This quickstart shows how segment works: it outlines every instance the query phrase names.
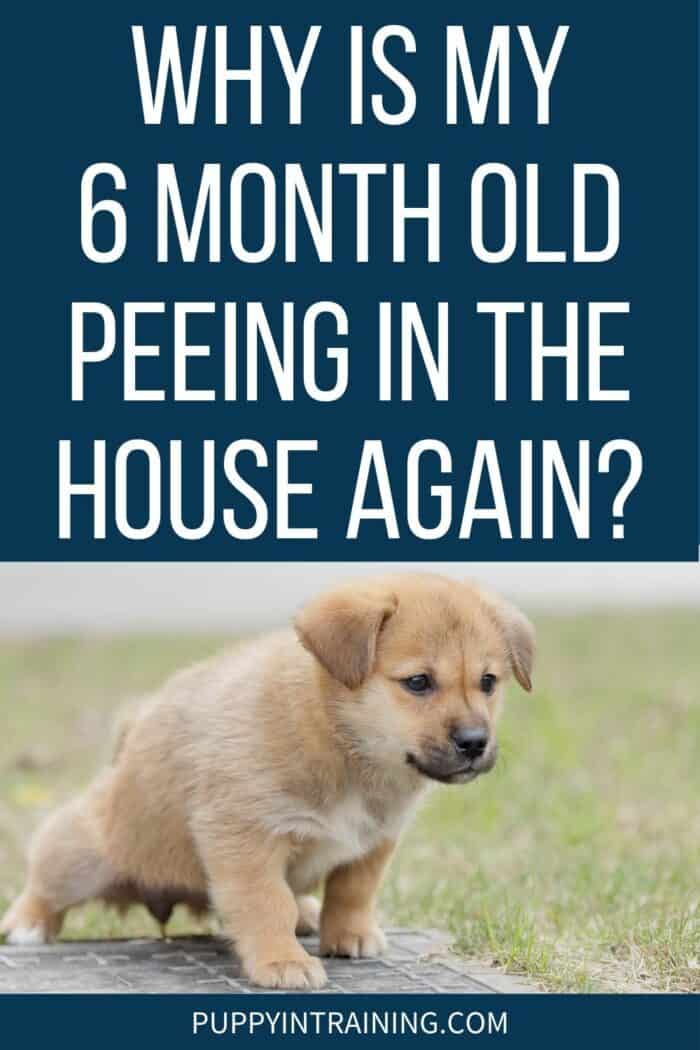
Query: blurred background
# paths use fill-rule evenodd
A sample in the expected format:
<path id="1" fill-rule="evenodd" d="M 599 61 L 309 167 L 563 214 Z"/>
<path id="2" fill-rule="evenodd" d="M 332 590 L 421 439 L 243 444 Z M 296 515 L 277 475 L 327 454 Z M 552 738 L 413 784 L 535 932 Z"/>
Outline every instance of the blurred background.
<path id="1" fill-rule="evenodd" d="M 405 837 L 384 886 L 381 905 L 387 923 L 440 927 L 452 933 L 456 950 L 557 991 L 700 991 L 700 565 L 500 564 L 401 565 L 277 564 L 7 564 L 0 567 L 0 910 L 22 887 L 27 845 L 34 827 L 59 803 L 81 789 L 109 755 L 114 717 L 123 702 L 157 687 L 169 673 L 265 627 L 282 625 L 305 598 L 350 576 L 419 568 L 478 579 L 516 601 L 536 622 L 539 648 L 532 696 L 511 687 L 500 732 L 501 754 L 494 772 L 468 786 L 433 790 Z M 95 904 L 71 912 L 62 937 L 161 936 L 155 922 L 139 907 L 124 918 Z M 179 908 L 168 927 L 168 934 L 203 929 Z"/>
<path id="2" fill-rule="evenodd" d="M 413 563 L 409 564 L 293 563 L 194 564 L 172 563 L 0 564 L 0 633 L 9 635 L 62 634 L 72 631 L 100 632 L 167 629 L 245 631 L 276 625 L 286 620 L 302 601 L 330 582 L 375 572 L 410 570 L 437 571 L 459 578 L 468 576 L 487 583 L 513 599 L 539 609 L 589 609 L 603 606 L 632 608 L 689 605 L 700 607 L 700 564 L 643 564 Z"/>

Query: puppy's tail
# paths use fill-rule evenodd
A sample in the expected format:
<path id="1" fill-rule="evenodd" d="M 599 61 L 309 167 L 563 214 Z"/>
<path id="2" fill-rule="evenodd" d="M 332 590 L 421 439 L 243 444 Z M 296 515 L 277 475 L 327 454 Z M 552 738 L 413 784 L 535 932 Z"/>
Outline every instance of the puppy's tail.
<path id="1" fill-rule="evenodd" d="M 110 753 L 110 764 L 115 764 L 122 753 L 129 735 L 133 727 L 139 719 L 146 705 L 147 698 L 142 697 L 126 703 L 117 713 L 113 726 Z"/>

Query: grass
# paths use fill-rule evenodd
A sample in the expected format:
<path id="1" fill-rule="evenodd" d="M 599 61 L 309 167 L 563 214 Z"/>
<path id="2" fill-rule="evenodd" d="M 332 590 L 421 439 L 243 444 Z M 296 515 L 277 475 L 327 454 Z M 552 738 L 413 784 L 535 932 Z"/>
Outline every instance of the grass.
<path id="1" fill-rule="evenodd" d="M 653 614 L 626 613 L 546 618 L 539 620 L 540 655 L 535 692 L 531 697 L 512 689 L 501 730 L 501 758 L 493 774 L 465 788 L 438 789 L 430 796 L 404 840 L 384 888 L 382 908 L 390 922 L 440 926 L 454 934 L 458 951 L 535 980 L 546 989 L 566 991 L 700 990 L 700 624 L 697 612 L 679 610 Z M 26 838 L 45 812 L 86 782 L 108 748 L 112 712 L 124 698 L 157 684 L 168 671 L 217 648 L 224 639 L 188 637 L 0 643 L 0 701 L 4 713 L 0 747 L 0 909 L 21 886 Z M 125 921 L 93 904 L 71 914 L 64 937 L 153 934 L 156 929 L 145 912 L 136 908 Z M 192 928 L 185 914 L 175 914 L 172 930 Z"/>

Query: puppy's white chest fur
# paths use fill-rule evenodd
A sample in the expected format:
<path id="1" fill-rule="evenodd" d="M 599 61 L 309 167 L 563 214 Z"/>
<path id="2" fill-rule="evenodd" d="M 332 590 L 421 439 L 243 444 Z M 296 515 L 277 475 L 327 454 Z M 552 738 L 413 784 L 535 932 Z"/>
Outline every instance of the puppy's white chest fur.
<path id="1" fill-rule="evenodd" d="M 369 806 L 360 793 L 352 793 L 322 814 L 299 816 L 295 830 L 302 842 L 302 848 L 290 867 L 288 875 L 290 885 L 298 892 L 310 889 L 335 868 L 365 855 L 387 838 L 394 838 L 399 834 L 410 807 L 410 799 L 379 813 Z"/>

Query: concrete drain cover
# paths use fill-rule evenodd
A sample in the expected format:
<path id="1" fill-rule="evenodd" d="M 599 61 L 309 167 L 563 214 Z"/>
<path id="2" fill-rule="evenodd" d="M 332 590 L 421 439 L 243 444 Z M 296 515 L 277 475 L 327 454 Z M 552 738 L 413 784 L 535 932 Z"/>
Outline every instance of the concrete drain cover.
<path id="1" fill-rule="evenodd" d="M 0 944 L 0 993 L 254 993 L 258 991 L 243 978 L 236 958 L 231 955 L 223 941 L 208 937 L 155 940 L 64 942 L 42 947 L 16 947 Z M 460 961 L 450 955 L 445 937 L 429 931 L 389 930 L 389 949 L 382 958 L 369 960 L 325 959 L 329 980 L 322 993 L 356 993 L 360 994 L 529 992 L 534 990 L 489 968 Z M 310 937 L 303 942 L 312 955 L 318 953 L 318 941 Z"/>

